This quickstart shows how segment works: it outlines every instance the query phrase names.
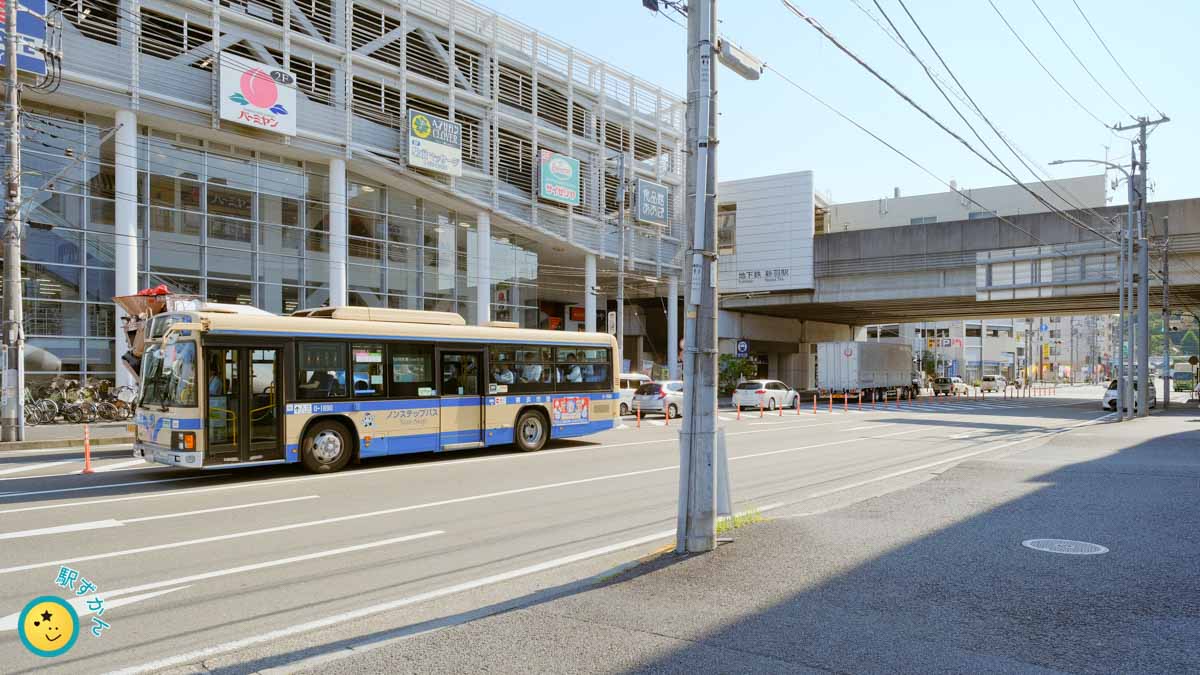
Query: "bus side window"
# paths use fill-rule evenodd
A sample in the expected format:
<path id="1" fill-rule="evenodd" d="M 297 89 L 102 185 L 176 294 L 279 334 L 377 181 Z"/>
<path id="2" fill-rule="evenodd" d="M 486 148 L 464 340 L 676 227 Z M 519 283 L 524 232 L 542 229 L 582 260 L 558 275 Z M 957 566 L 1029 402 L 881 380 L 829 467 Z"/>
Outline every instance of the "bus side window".
<path id="1" fill-rule="evenodd" d="M 370 344 L 354 343 L 351 348 L 353 364 L 352 390 L 355 397 L 361 397 L 382 396 L 385 392 L 384 369 L 384 348 L 382 344 Z"/>
<path id="2" fill-rule="evenodd" d="M 346 344 L 338 342 L 302 342 L 298 344 L 297 354 L 299 363 L 297 389 L 299 398 L 314 400 L 343 397 L 346 392 Z"/>
<path id="3" fill-rule="evenodd" d="M 433 347 L 429 345 L 406 343 L 394 343 L 389 346 L 391 370 L 389 396 L 410 398 L 434 396 L 438 393 L 434 382 Z"/>

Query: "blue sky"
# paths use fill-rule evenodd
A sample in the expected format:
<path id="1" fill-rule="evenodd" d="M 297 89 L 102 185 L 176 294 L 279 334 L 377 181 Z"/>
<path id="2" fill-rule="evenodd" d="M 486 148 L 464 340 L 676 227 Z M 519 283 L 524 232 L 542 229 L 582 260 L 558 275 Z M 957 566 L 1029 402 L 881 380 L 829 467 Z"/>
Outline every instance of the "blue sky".
<path id="1" fill-rule="evenodd" d="M 727 70 L 720 73 L 720 177 L 729 179 L 806 169 L 814 169 L 818 189 L 839 202 L 872 199 L 898 188 L 906 195 L 942 191 L 947 188 L 769 72 L 756 82 L 742 81 Z M 906 0 L 908 7 L 982 110 L 1018 147 L 1045 167 L 1054 158 L 1105 158 L 1128 163 L 1129 145 L 1077 107 L 1029 56 L 985 0 Z M 923 117 L 775 0 L 725 0 L 719 6 L 722 33 L 914 157 L 942 179 L 956 179 L 962 188 L 1002 184 L 1008 181 Z M 1173 119 L 1153 133 L 1148 147 L 1154 200 L 1200 197 L 1200 74 L 1196 27 L 1200 25 L 1200 1 L 1150 0 L 1144 3 L 1078 0 L 1101 35 L 1153 104 Z M 685 91 L 685 34 L 681 28 L 643 9 L 639 0 L 481 0 L 494 9 L 680 95 Z M 794 0 L 842 41 L 952 129 L 975 141 L 929 82 L 918 65 L 850 0 Z M 1094 114 L 1109 124 L 1131 121 L 1085 73 L 1041 17 L 1031 0 L 995 0 L 997 6 L 1060 82 Z M 1059 31 L 1100 82 L 1133 114 L 1157 116 L 1110 59 L 1069 0 L 1037 0 Z M 927 63 L 937 64 L 896 0 L 879 1 Z M 1021 178 L 1032 179 L 980 120 L 967 113 L 969 120 Z M 1047 167 L 1055 178 L 1094 173 L 1083 165 Z M 857 0 L 878 16 L 873 0 Z"/>

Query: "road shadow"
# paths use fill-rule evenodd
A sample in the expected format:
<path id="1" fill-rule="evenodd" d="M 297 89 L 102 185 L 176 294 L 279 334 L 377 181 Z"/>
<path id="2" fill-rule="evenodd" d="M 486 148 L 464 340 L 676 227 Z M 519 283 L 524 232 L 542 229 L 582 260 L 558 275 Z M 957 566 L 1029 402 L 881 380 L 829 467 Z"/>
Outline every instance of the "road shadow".
<path id="1" fill-rule="evenodd" d="M 1187 431 L 1154 438 L 1098 458 L 1040 471 L 1057 446 L 1039 446 L 1023 464 L 968 463 L 924 484 L 820 515 L 767 523 L 734 546 L 668 572 L 634 580 L 600 604 L 630 609 L 620 617 L 596 611 L 586 596 L 557 612 L 565 616 L 673 638 L 680 647 L 630 671 L 647 673 L 703 671 L 718 650 L 742 662 L 748 672 L 773 663 L 772 673 L 808 667 L 830 672 L 1200 672 L 1200 540 L 1195 535 L 1200 504 L 1200 431 Z M 1101 555 L 1062 555 L 1025 548 L 1025 540 L 1058 538 L 1099 543 L 1110 551 Z M 639 597 L 672 597 L 670 608 L 636 603 Z"/>

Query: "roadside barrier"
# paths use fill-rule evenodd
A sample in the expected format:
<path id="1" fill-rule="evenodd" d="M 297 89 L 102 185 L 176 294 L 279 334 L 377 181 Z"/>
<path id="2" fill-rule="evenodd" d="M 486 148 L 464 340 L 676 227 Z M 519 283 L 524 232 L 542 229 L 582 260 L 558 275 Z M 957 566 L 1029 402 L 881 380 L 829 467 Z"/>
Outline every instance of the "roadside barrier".
<path id="1" fill-rule="evenodd" d="M 81 473 L 84 474 L 90 474 L 94 473 L 91 465 L 90 450 L 90 429 L 89 425 L 85 423 L 83 426 L 83 442 L 85 466 Z"/>
<path id="2" fill-rule="evenodd" d="M 818 410 L 816 409 L 818 408 L 819 390 L 814 392 L 813 399 L 813 414 L 817 414 Z"/>
<path id="3" fill-rule="evenodd" d="M 636 411 L 636 428 L 640 428 L 641 418 L 640 403 L 635 407 Z"/>
<path id="4" fill-rule="evenodd" d="M 848 404 L 849 396 L 848 392 L 844 391 L 842 395 L 844 407 L 843 405 L 844 412 L 848 412 Z"/>
<path id="5" fill-rule="evenodd" d="M 778 416 L 782 417 L 783 415 L 783 411 L 785 406 L 781 403 L 778 406 Z"/>
<path id="6" fill-rule="evenodd" d="M 832 415 L 833 412 L 834 398 L 832 390 L 829 393 L 828 403 L 829 411 Z"/>
<path id="7" fill-rule="evenodd" d="M 670 413 L 670 409 L 669 404 L 664 406 L 664 412 L 663 410 L 664 418 L 664 426 L 668 426 L 671 418 Z"/>
<path id="8" fill-rule="evenodd" d="M 862 392 L 860 389 L 858 392 L 858 397 L 857 406 L 859 411 L 863 410 L 862 409 Z"/>
<path id="9" fill-rule="evenodd" d="M 799 415 L 801 414 L 801 399 L 798 391 L 797 394 L 795 404 L 796 414 Z"/>
<path id="10" fill-rule="evenodd" d="M 760 418 L 764 417 L 764 406 L 760 398 Z"/>
<path id="11" fill-rule="evenodd" d="M 736 419 L 740 421 L 741 417 L 741 406 L 739 405 L 735 405 L 736 411 Z"/>

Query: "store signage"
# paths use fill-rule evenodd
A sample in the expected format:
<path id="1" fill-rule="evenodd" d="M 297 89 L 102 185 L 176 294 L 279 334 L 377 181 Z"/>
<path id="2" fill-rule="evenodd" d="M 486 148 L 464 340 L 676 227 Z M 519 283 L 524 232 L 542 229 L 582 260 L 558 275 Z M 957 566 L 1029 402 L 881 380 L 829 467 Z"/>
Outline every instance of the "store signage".
<path id="1" fill-rule="evenodd" d="M 411 167 L 425 169 L 452 176 L 462 176 L 462 125 L 427 113 L 409 109 L 408 114 L 408 163 Z"/>
<path id="2" fill-rule="evenodd" d="M 580 206 L 580 164 L 579 160 L 547 150 L 541 150 L 539 154 L 539 195 L 541 199 L 573 206 Z"/>
<path id="3" fill-rule="evenodd" d="M 18 0 L 16 25 L 17 31 L 17 70 L 40 76 L 47 75 L 44 48 L 46 37 L 46 0 Z M 0 38 L 7 34 L 6 17 L 7 5 L 5 0 L 0 0 Z M 0 70 L 6 65 L 6 40 L 0 40 Z"/>
<path id="4" fill-rule="evenodd" d="M 248 126 L 291 136 L 296 135 L 296 81 L 292 74 L 274 66 L 264 64 L 223 51 L 220 55 L 220 118 Z"/>
<path id="5" fill-rule="evenodd" d="M 639 178 L 636 182 L 636 219 L 644 223 L 666 227 L 668 223 L 669 188 L 665 185 Z"/>

